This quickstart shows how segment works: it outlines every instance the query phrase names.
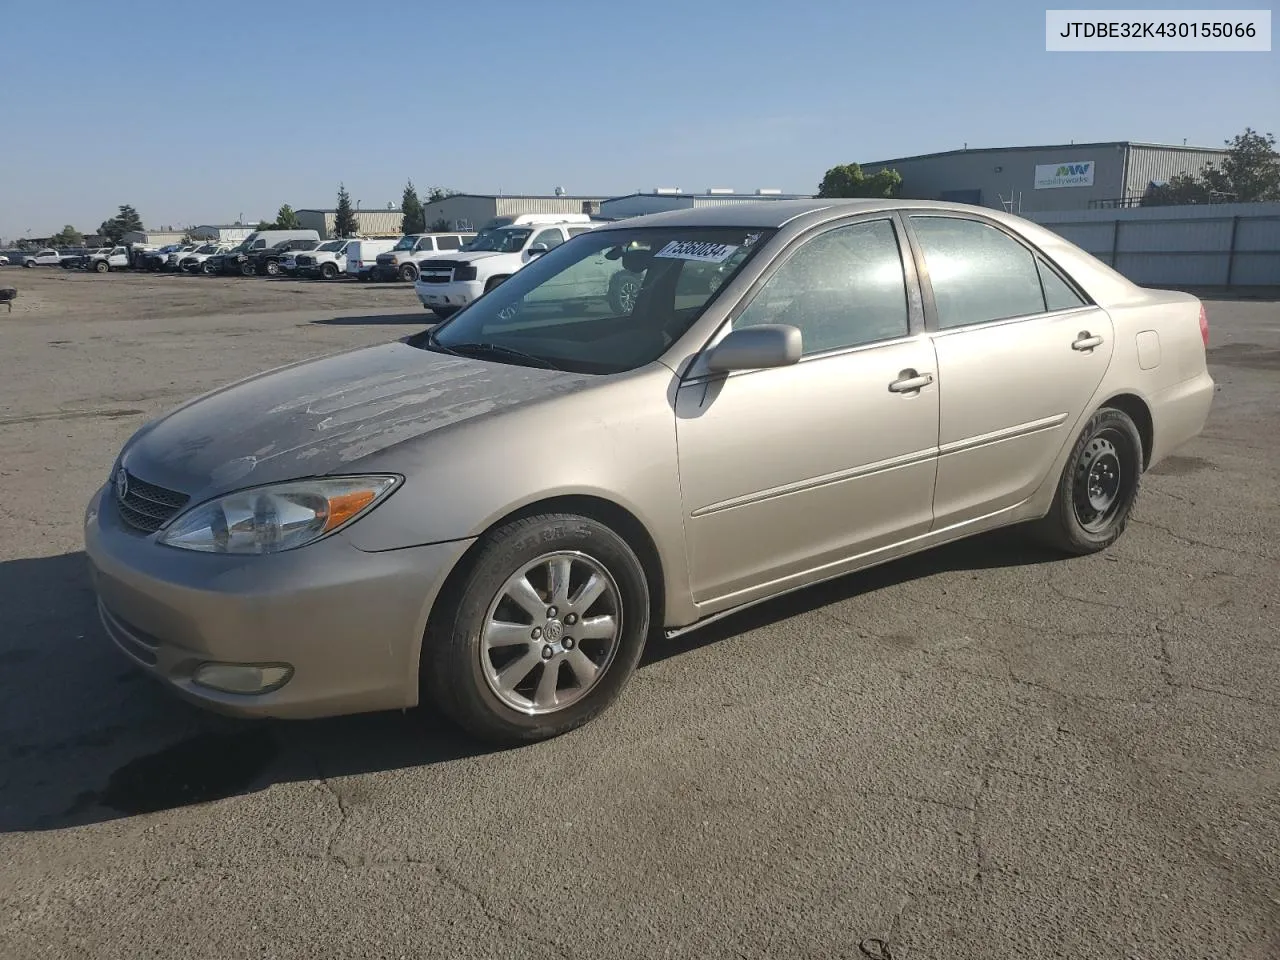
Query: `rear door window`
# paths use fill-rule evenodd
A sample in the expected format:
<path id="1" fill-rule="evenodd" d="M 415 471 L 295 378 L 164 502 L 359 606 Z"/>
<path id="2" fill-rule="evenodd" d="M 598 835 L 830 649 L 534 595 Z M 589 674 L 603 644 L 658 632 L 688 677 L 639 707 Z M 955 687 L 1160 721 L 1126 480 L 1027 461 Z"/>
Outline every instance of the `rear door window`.
<path id="1" fill-rule="evenodd" d="M 444 251 L 455 250 L 459 249 L 461 245 L 461 238 L 457 236 L 443 236 L 436 238 L 437 244 L 437 249 Z"/>

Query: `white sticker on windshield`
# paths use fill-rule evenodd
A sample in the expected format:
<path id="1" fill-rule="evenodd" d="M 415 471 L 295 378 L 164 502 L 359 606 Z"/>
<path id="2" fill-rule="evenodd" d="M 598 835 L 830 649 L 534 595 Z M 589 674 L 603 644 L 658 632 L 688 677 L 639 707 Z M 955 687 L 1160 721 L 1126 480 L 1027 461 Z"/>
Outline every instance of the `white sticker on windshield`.
<path id="1" fill-rule="evenodd" d="M 718 263 L 724 262 L 737 251 L 738 245 L 695 241 L 672 241 L 654 255 L 658 258 L 666 258 Z"/>

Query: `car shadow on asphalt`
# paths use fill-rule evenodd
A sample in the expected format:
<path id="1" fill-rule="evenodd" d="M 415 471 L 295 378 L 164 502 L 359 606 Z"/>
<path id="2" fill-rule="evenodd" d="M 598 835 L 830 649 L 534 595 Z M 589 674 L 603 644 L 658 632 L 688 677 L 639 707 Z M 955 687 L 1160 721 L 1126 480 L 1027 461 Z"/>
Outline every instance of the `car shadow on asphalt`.
<path id="1" fill-rule="evenodd" d="M 216 716 L 181 701 L 132 665 L 109 641 L 99 625 L 83 552 L 0 562 L 0 750 L 0 833 L 60 829 L 195 805 L 260 791 L 276 783 L 303 782 L 430 765 L 498 751 L 465 737 L 430 708 L 307 721 L 246 721 Z M 962 542 L 796 592 L 743 611 L 677 638 L 651 643 L 640 668 L 828 604 L 942 572 L 1035 564 L 1059 558 L 1005 531 Z"/>

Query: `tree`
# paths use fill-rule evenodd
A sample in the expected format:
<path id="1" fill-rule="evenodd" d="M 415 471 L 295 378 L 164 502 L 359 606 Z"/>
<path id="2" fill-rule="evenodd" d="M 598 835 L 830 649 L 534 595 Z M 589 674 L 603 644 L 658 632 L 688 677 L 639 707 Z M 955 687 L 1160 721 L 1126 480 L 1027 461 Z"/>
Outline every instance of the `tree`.
<path id="1" fill-rule="evenodd" d="M 296 213 L 290 205 L 286 203 L 279 209 L 275 223 L 278 229 L 287 230 L 300 229 L 300 222 Z"/>
<path id="2" fill-rule="evenodd" d="M 272 230 L 276 229 L 276 223 L 264 220 L 260 220 L 255 228 L 257 231 Z"/>
<path id="3" fill-rule="evenodd" d="M 49 238 L 50 245 L 56 247 L 74 247 L 81 246 L 84 241 L 83 235 L 71 225 L 68 224 L 60 231 Z"/>
<path id="4" fill-rule="evenodd" d="M 426 228 L 425 214 L 422 203 L 411 180 L 405 185 L 401 206 L 402 216 L 401 232 L 406 235 L 425 232 Z"/>
<path id="5" fill-rule="evenodd" d="M 826 172 L 819 187 L 818 196 L 822 198 L 888 198 L 897 196 L 901 189 L 902 177 L 896 170 L 882 169 L 868 178 L 857 163 L 833 166 Z"/>
<path id="6" fill-rule="evenodd" d="M 338 190 L 334 231 L 336 237 L 344 239 L 356 236 L 359 230 L 359 222 L 344 184 L 340 183 Z"/>
<path id="7" fill-rule="evenodd" d="M 112 244 L 118 244 L 126 233 L 133 232 L 139 232 L 144 230 L 142 219 L 134 207 L 128 204 L 119 206 L 117 215 L 103 222 L 100 226 L 98 232 L 109 239 Z"/>
<path id="8" fill-rule="evenodd" d="M 1280 200 L 1280 155 L 1276 150 L 1276 137 L 1270 133 L 1261 134 L 1246 126 L 1245 132 L 1225 142 L 1229 149 L 1221 167 L 1222 174 L 1231 187 L 1236 199 L 1242 202 Z M 1210 164 L 1205 173 L 1213 168 Z"/>
<path id="9" fill-rule="evenodd" d="M 453 229 L 449 219 L 441 217 L 432 222 L 429 228 L 431 232 L 448 232 Z"/>
<path id="10" fill-rule="evenodd" d="M 1262 134 L 1247 127 L 1244 133 L 1224 142 L 1229 149 L 1220 164 L 1208 163 L 1197 173 L 1178 173 L 1166 183 L 1150 187 L 1141 201 L 1143 206 L 1204 203 L 1230 201 L 1247 202 L 1280 200 L 1280 154 L 1276 150 L 1276 137 L 1270 133 Z"/>
<path id="11" fill-rule="evenodd" d="M 459 191 L 447 188 L 433 187 L 429 190 L 426 203 L 434 203 L 452 196 L 459 195 Z"/>
<path id="12" fill-rule="evenodd" d="M 1141 206 L 1160 206 L 1184 204 L 1207 203 L 1211 198 L 1209 190 L 1198 177 L 1183 173 L 1178 173 L 1162 184 L 1150 184 L 1141 201 Z"/>

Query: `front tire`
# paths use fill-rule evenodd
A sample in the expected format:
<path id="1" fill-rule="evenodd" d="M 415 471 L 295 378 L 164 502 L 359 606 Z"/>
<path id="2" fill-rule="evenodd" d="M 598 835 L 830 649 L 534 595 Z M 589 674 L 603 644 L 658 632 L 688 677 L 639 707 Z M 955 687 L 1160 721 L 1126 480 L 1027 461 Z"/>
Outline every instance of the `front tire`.
<path id="1" fill-rule="evenodd" d="M 97 273 L 102 274 L 109 272 L 110 268 L 109 264 L 104 261 L 99 261 L 95 264 L 94 268 Z"/>
<path id="2" fill-rule="evenodd" d="M 421 661 L 423 691 L 454 723 L 481 740 L 503 745 L 528 743 L 561 735 L 595 718 L 617 698 L 639 661 L 650 626 L 650 590 L 643 567 L 627 542 L 601 522 L 573 514 L 546 514 L 510 522 L 482 537 L 464 580 L 432 617 L 425 635 Z"/>
<path id="3" fill-rule="evenodd" d="M 23 262 L 24 268 L 34 268 L 35 264 L 33 260 L 27 260 Z"/>
<path id="4" fill-rule="evenodd" d="M 1113 544 L 1123 533 L 1133 509 L 1139 489 L 1144 458 L 1141 436 L 1132 419 L 1120 409 L 1104 407 L 1091 417 L 1080 434 L 1064 467 L 1052 507 L 1039 524 L 1040 538 L 1053 547 L 1069 554 L 1082 555 L 1098 552 Z"/>
<path id="5" fill-rule="evenodd" d="M 337 279 L 339 272 L 337 265 L 331 262 L 324 262 L 320 268 L 320 274 L 321 278 L 327 281 L 331 281 Z"/>
<path id="6" fill-rule="evenodd" d="M 634 274 L 619 272 L 610 281 L 608 296 L 610 308 L 619 316 L 629 316 L 634 309 L 641 283 L 640 278 Z"/>
<path id="7" fill-rule="evenodd" d="M 256 275 L 256 269 L 252 263 L 247 262 L 242 264 L 240 270 L 242 276 L 247 277 L 252 277 Z"/>

